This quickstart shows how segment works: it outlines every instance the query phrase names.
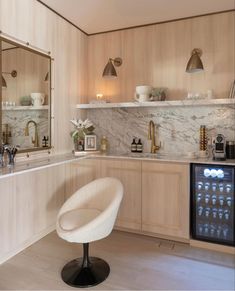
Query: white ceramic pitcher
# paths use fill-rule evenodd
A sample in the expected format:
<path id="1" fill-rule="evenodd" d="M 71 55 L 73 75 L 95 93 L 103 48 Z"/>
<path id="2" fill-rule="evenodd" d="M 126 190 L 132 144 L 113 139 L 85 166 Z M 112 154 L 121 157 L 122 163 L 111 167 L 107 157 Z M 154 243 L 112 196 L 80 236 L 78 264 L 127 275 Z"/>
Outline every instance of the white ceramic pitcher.
<path id="1" fill-rule="evenodd" d="M 144 86 L 136 86 L 136 91 L 134 96 L 136 101 L 141 102 L 145 102 L 152 101 L 152 97 L 151 94 L 152 90 L 152 86 L 142 85 Z"/>
<path id="2" fill-rule="evenodd" d="M 32 105 L 36 107 L 42 106 L 44 104 L 45 98 L 45 94 L 43 93 L 31 93 Z"/>

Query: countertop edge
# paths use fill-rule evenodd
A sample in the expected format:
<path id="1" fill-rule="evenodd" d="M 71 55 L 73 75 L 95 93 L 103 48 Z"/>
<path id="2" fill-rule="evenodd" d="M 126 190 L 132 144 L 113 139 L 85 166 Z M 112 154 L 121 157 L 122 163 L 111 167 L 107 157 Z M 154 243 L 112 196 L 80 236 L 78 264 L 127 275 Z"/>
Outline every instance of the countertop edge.
<path id="1" fill-rule="evenodd" d="M 10 168 L 6 167 L 0 169 L 0 179 L 10 177 L 21 174 L 38 170 L 54 166 L 75 162 L 84 159 L 110 159 L 129 160 L 144 161 L 149 162 L 168 163 L 172 163 L 189 164 L 193 163 L 200 164 L 223 165 L 231 166 L 235 166 L 235 160 L 220 161 L 216 161 L 209 159 L 192 159 L 184 157 L 180 158 L 168 157 L 158 157 L 157 155 L 152 157 L 140 156 L 134 156 L 126 154 L 95 154 L 91 153 L 86 155 L 76 156 L 72 154 L 67 154 L 55 155 L 49 158 L 43 158 L 35 160 L 25 162 L 21 162 L 17 163 L 14 167 Z"/>

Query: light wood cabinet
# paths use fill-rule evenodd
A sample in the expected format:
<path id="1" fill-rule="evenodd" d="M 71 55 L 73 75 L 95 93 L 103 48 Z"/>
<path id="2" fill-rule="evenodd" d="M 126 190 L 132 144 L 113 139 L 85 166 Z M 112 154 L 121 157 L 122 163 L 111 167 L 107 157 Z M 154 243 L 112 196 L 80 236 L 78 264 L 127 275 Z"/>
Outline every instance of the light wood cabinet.
<path id="1" fill-rule="evenodd" d="M 79 189 L 90 182 L 100 177 L 101 177 L 101 175 L 100 170 L 101 172 L 100 160 L 98 159 L 83 159 L 68 164 L 66 168 L 66 198 L 68 198 L 69 197 Z"/>
<path id="2" fill-rule="evenodd" d="M 122 202 L 119 211 L 116 223 L 116 227 L 126 228 L 134 230 L 141 230 L 141 161 L 119 160 L 113 160 L 101 159 L 101 177 L 114 177 L 118 179 L 123 183 L 124 189 L 124 194 Z"/>
<path id="3" fill-rule="evenodd" d="M 170 236 L 178 238 L 189 239 L 189 166 L 184 164 L 149 162 L 143 162 L 142 165 L 142 230 L 148 232 L 166 236 Z"/>
<path id="4" fill-rule="evenodd" d="M 0 261 L 25 247 L 54 229 L 57 215 L 60 208 L 64 202 L 65 190 L 65 165 L 61 165 L 59 166 L 54 166 L 16 175 L 12 177 L 0 179 Z"/>

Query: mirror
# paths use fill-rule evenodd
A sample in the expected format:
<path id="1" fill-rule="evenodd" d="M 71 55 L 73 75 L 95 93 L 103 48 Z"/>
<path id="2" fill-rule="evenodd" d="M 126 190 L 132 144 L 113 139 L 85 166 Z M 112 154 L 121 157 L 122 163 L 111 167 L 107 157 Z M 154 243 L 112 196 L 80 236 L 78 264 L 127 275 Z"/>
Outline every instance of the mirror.
<path id="1" fill-rule="evenodd" d="M 0 102 L 1 101 L 0 114 L 1 122 L 0 133 L 1 143 L 5 145 L 10 145 L 19 146 L 19 152 L 26 152 L 49 148 L 51 147 L 51 126 L 50 122 L 51 102 L 51 83 L 50 79 L 51 71 L 51 58 L 47 55 L 32 49 L 4 39 L 0 37 L 1 58 L 0 56 L 1 74 L 0 82 L 1 88 Z"/>

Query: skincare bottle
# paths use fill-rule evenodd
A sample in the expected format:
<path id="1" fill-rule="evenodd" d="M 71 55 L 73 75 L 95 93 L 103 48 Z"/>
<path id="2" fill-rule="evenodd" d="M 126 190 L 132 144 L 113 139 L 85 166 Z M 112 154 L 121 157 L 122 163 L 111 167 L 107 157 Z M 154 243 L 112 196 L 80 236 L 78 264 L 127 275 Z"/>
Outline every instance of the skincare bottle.
<path id="1" fill-rule="evenodd" d="M 143 145 L 141 141 L 141 139 L 139 139 L 137 145 L 137 151 L 138 153 L 142 153 L 143 149 Z"/>
<path id="2" fill-rule="evenodd" d="M 137 152 L 137 145 L 136 140 L 134 137 L 133 140 L 131 144 L 131 152 Z"/>

